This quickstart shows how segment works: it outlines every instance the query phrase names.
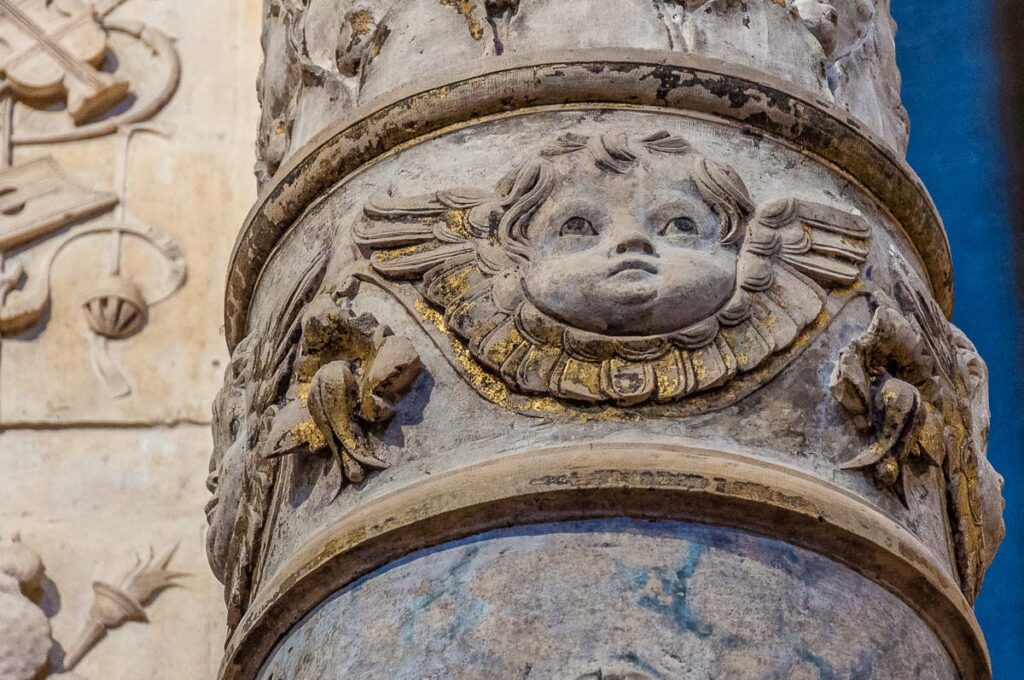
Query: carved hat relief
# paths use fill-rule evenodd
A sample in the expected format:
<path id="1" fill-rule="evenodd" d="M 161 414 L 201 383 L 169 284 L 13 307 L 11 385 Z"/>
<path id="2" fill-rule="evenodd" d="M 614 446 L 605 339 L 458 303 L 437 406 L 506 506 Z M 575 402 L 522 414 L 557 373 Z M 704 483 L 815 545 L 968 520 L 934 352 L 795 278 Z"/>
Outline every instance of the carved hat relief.
<path id="1" fill-rule="evenodd" d="M 519 164 L 491 190 L 456 188 L 408 198 L 387 196 L 373 200 L 365 207 L 366 220 L 354 228 L 355 241 L 369 253 L 372 268 L 388 280 L 413 282 L 427 302 L 444 313 L 444 324 L 465 344 L 474 360 L 497 376 L 514 392 L 555 397 L 573 402 L 627 405 L 670 402 L 721 386 L 758 367 L 789 346 L 822 313 L 829 290 L 857 282 L 871 230 L 863 217 L 823 205 L 790 198 L 756 205 L 738 172 L 699 154 L 687 141 L 663 131 L 635 138 L 613 131 L 588 136 L 566 134 Z"/>

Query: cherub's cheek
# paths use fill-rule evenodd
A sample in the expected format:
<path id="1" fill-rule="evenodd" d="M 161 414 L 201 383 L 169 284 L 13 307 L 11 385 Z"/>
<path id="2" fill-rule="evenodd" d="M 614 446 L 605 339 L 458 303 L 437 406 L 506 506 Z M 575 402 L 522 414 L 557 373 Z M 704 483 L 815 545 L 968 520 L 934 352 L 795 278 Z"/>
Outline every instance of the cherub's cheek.
<path id="1" fill-rule="evenodd" d="M 567 269 L 576 266 L 581 260 L 579 253 L 559 253 L 561 254 L 550 256 L 544 264 L 543 269 L 554 274 L 565 274 Z"/>

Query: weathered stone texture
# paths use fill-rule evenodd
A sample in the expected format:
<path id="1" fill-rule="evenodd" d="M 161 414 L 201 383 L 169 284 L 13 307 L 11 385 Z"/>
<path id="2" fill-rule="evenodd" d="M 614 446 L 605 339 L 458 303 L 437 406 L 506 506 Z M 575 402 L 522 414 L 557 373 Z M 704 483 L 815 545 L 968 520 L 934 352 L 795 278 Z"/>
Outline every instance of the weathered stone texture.
<path id="1" fill-rule="evenodd" d="M 735 397 L 704 402 L 697 413 L 673 412 L 672 407 L 651 405 L 642 411 L 642 437 L 638 437 L 635 417 L 619 418 L 604 409 L 550 408 L 523 416 L 482 400 L 462 374 L 463 364 L 446 350 L 451 341 L 377 287 L 365 283 L 355 302 L 356 313 L 370 313 L 416 343 L 427 369 L 381 439 L 381 457 L 392 465 L 384 475 L 372 476 L 358 489 L 333 499 L 337 479 L 320 477 L 318 461 L 296 462 L 290 493 L 311 502 L 286 504 L 279 509 L 279 528 L 265 560 L 264 574 L 273 575 L 280 556 L 290 556 L 303 540 L 308 527 L 317 527 L 394 488 L 440 472 L 487 459 L 499 453 L 563 445 L 580 441 L 625 441 L 709 443 L 782 461 L 825 477 L 873 500 L 918 532 L 939 556 L 947 552 L 940 498 L 924 485 L 914 493 L 922 501 L 908 510 L 862 475 L 835 475 L 835 466 L 864 446 L 864 437 L 844 424 L 827 389 L 830 362 L 871 319 L 867 304 L 861 299 L 837 300 L 832 304 L 830 333 L 807 338 L 794 362 L 777 379 L 732 406 Z M 587 134 L 613 130 L 638 135 L 661 128 L 680 133 L 704 155 L 743 169 L 743 177 L 753 197 L 793 195 L 810 201 L 827 202 L 865 216 L 873 226 L 869 263 L 885 263 L 891 243 L 906 248 L 902 235 L 883 228 L 888 218 L 841 176 L 817 166 L 802 163 L 798 153 L 764 140 L 720 136 L 719 126 L 677 116 L 608 112 L 604 113 L 555 113 L 505 120 L 452 133 L 384 160 L 328 195 L 279 248 L 280 266 L 268 266 L 254 302 L 251 322 L 257 327 L 282 315 L 280 289 L 290 277 L 287 263 L 302 262 L 303 254 L 329 245 L 334 259 L 328 271 L 343 271 L 353 247 L 350 225 L 368 223 L 362 209 L 371 198 L 388 194 L 415 195 L 437 187 L 487 185 L 512 169 L 521 158 L 508 158 L 511 149 L 527 156 L 565 133 Z M 872 269 L 882 286 L 889 282 L 885 266 Z M 481 417 L 460 417 L 473 412 Z"/>
<path id="2" fill-rule="evenodd" d="M 361 0 L 266 0 L 263 45 L 266 56 L 260 82 L 263 116 L 259 131 L 257 175 L 263 184 L 318 131 L 340 117 L 392 91 L 445 80 L 444 73 L 469 67 L 502 69 L 511 59 L 605 48 L 683 52 L 752 68 L 792 84 L 812 98 L 833 102 L 853 113 L 889 146 L 902 155 L 908 139 L 907 115 L 900 102 L 894 43 L 895 27 L 884 0 L 844 0 L 831 4 L 810 0 L 736 2 L 732 0 L 625 0 L 613 3 L 590 0 L 568 3 L 551 0 L 491 0 L 476 2 L 421 0 L 367 3 Z"/>
<path id="3" fill-rule="evenodd" d="M 987 369 L 972 344 L 946 319 L 953 303 L 950 258 L 942 224 L 926 191 L 903 159 L 907 133 L 887 2 L 759 1 L 417 0 L 383 3 L 299 0 L 265 2 L 257 174 L 263 189 L 235 245 L 227 283 L 224 330 L 233 355 L 215 409 L 207 554 L 225 589 L 229 631 L 222 680 L 288 677 L 989 677 L 985 645 L 970 607 L 1003 534 L 1001 479 L 987 462 Z"/>
<path id="4" fill-rule="evenodd" d="M 827 677 L 947 679 L 957 675 L 940 642 L 903 603 L 873 583 L 824 558 L 787 545 L 735 531 L 666 522 L 609 522 L 551 524 L 494 532 L 412 555 L 364 578 L 325 600 L 281 641 L 258 678 L 345 678 L 353 674 L 400 679 L 429 678 L 583 678 L 588 672 L 638 673 L 651 678 L 810 678 Z"/>
<path id="5" fill-rule="evenodd" d="M 160 551 L 178 545 L 170 567 L 190 575 L 179 586 L 156 598 L 147 611 L 150 624 L 128 623 L 112 632 L 75 669 L 84 678 L 133 678 L 140 674 L 165 680 L 213 675 L 222 651 L 223 613 L 218 584 L 207 576 L 202 547 L 204 524 L 200 511 L 205 493 L 201 471 L 209 434 L 205 427 L 191 426 L 168 429 L 84 429 L 59 432 L 7 430 L 0 435 L 5 474 L 0 477 L 0 496 L 8 500 L 0 513 L 0 535 L 7 537 L 20 531 L 23 542 L 39 554 L 45 566 L 44 594 L 40 603 L 51 623 L 56 644 L 48 653 L 56 669 L 80 634 L 92 603 L 91 581 L 117 581 L 151 546 Z"/>

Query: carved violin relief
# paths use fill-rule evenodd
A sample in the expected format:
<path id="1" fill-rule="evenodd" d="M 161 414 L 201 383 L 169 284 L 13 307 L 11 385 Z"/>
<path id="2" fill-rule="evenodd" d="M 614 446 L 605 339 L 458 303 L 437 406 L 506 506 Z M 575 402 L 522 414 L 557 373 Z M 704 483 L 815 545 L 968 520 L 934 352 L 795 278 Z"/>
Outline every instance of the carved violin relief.
<path id="1" fill-rule="evenodd" d="M 589 136 L 567 134 L 515 168 L 491 190 L 456 188 L 408 198 L 382 197 L 365 206 L 366 221 L 355 228 L 355 241 L 369 253 L 371 268 L 390 282 L 412 282 L 424 300 L 443 314 L 443 324 L 465 347 L 473 359 L 517 394 L 548 396 L 579 404 L 633 405 L 672 402 L 712 390 L 758 368 L 789 347 L 822 315 L 829 293 L 858 282 L 871 229 L 861 216 L 820 204 L 794 199 L 770 200 L 757 206 L 737 171 L 701 155 L 684 139 L 662 132 L 635 138 L 611 132 Z"/>
<path id="2" fill-rule="evenodd" d="M 60 97 L 66 100 L 68 112 L 76 123 L 82 123 L 106 111 L 123 99 L 130 89 L 130 82 L 123 77 L 98 70 L 107 55 L 107 36 L 92 5 L 74 0 L 61 0 L 51 3 L 38 0 L 0 0 L 0 35 L 6 36 L 0 43 L 0 72 L 6 79 L 5 84 L 25 99 L 45 101 Z"/>
<path id="3" fill-rule="evenodd" d="M 107 234 L 112 247 L 107 271 L 83 283 L 82 309 L 88 327 L 94 368 L 113 398 L 124 398 L 133 392 L 129 378 L 108 352 L 108 342 L 123 340 L 137 333 L 146 324 L 150 308 L 177 292 L 187 277 L 184 253 L 170 235 L 141 223 L 125 204 L 129 186 L 129 149 L 132 138 L 141 132 L 170 136 L 167 127 L 142 123 L 157 114 L 176 91 L 181 65 L 170 37 L 137 21 L 120 21 L 107 16 L 125 1 L 84 2 L 80 0 L 0 0 L 0 338 L 21 335 L 44 323 L 51 298 L 51 275 L 56 257 L 73 241 Z M 116 134 L 119 150 L 114 191 L 93 191 L 68 177 L 55 158 L 47 156 L 15 161 L 15 151 L 23 146 L 59 144 Z M 142 241 L 164 264 L 159 281 L 144 288 L 122 266 L 122 240 Z M 95 220 L 113 209 L 113 219 Z"/>

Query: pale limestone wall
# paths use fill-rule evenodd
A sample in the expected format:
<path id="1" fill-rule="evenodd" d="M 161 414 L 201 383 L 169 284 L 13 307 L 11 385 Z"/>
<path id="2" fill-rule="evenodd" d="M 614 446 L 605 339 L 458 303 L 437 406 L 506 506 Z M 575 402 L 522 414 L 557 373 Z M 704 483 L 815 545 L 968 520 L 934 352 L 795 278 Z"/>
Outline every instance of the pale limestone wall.
<path id="1" fill-rule="evenodd" d="M 3 252 L 8 277 L 19 264 L 26 274 L 0 304 L 3 313 L 26 301 L 46 278 L 46 256 L 76 231 L 119 219 L 161 230 L 179 245 L 188 274 L 183 286 L 149 309 L 145 325 L 135 336 L 108 342 L 109 359 L 128 383 L 130 395 L 118 397 L 93 366 L 92 334 L 82 313 L 82 300 L 104 271 L 112 251 L 110 233 L 92 234 L 69 242 L 52 263 L 50 304 L 40 320 L 23 331 L 5 331 L 0 339 L 0 545 L 19 532 L 22 543 L 37 552 L 46 566 L 45 589 L 39 604 L 50 620 L 55 641 L 49 663 L 55 672 L 88 618 L 94 580 L 114 583 L 135 564 L 135 554 L 178 546 L 168 568 L 188 575 L 145 607 L 149 623 L 129 622 L 109 632 L 73 671 L 90 680 L 195 680 L 214 677 L 223 650 L 224 620 L 222 589 L 211 574 L 204 555 L 206 462 L 210 445 L 210 405 L 227 361 L 221 317 L 224 277 L 235 234 L 257 192 L 252 174 L 261 9 L 255 1 L 129 0 L 106 16 L 111 46 L 139 101 L 164 85 L 161 66 L 109 25 L 131 27 L 136 20 L 167 34 L 181 60 L 180 84 L 164 107 L 140 123 L 158 130 L 137 132 L 131 141 L 125 193 L 117 185 L 124 133 L 51 144 L 19 144 L 19 140 L 43 132 L 74 129 L 60 113 L 41 114 L 16 103 L 14 115 L 14 168 L 50 154 L 74 182 L 93 191 L 119 193 L 122 206 Z M 125 237 L 120 271 L 150 295 L 166 276 L 166 260 L 142 239 Z M 0 239 L 18 215 L 0 216 Z M 107 115 L 132 111 L 131 100 Z"/>

